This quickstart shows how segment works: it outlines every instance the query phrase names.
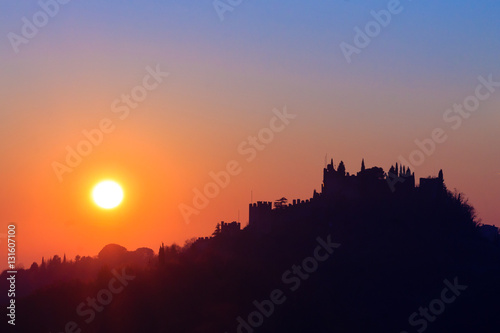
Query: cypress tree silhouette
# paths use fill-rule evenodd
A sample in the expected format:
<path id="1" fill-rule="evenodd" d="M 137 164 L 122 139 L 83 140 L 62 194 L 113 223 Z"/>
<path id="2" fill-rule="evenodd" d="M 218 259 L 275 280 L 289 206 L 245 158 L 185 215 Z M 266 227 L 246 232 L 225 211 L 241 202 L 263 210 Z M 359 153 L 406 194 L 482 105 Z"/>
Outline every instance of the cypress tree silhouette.
<path id="1" fill-rule="evenodd" d="M 341 176 L 345 176 L 346 172 L 346 169 L 343 161 L 341 161 L 338 167 L 337 171 Z"/>

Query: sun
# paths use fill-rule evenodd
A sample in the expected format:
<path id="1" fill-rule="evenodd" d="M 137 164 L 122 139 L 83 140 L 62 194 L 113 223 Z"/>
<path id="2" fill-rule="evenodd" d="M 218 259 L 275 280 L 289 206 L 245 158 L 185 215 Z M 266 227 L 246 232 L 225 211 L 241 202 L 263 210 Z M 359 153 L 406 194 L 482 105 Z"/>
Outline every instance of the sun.
<path id="1" fill-rule="evenodd" d="M 106 209 L 111 209 L 116 207 L 122 202 L 124 195 L 123 191 L 120 185 L 115 182 L 110 180 L 106 180 L 101 182 L 96 185 L 92 191 L 92 197 L 95 203 L 100 207 Z"/>

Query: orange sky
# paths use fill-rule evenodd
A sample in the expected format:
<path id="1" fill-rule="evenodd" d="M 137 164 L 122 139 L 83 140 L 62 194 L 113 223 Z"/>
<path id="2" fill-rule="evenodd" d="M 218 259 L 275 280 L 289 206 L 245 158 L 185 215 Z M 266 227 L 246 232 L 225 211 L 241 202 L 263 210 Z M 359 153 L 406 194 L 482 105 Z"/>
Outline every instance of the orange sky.
<path id="1" fill-rule="evenodd" d="M 438 35 L 432 45 L 423 43 L 426 31 L 414 32 L 411 24 L 401 22 L 379 37 L 353 64 L 348 65 L 337 48 L 340 41 L 350 37 L 354 22 L 341 21 L 343 10 L 354 11 L 350 4 L 336 4 L 339 22 L 328 17 L 304 16 L 291 7 L 287 13 L 275 9 L 266 21 L 254 5 L 239 8 L 232 19 L 221 23 L 211 9 L 187 11 L 182 8 L 120 8 L 122 15 L 112 15 L 113 5 L 94 2 L 71 5 L 16 55 L 6 39 L 2 42 L 0 90 L 4 92 L 1 99 L 0 146 L 2 161 L 0 204 L 0 234 L 6 232 L 9 222 L 17 225 L 18 262 L 27 267 L 45 255 L 96 255 L 104 245 L 115 242 L 132 250 L 143 245 L 157 250 L 161 242 L 183 244 L 187 238 L 210 235 L 220 220 L 247 223 L 251 190 L 255 200 L 310 198 L 314 189 L 320 189 L 325 156 L 344 161 L 349 172 L 358 172 L 362 157 L 368 166 L 388 167 L 417 148 L 413 140 L 424 140 L 437 126 L 444 129 L 449 138 L 415 170 L 417 178 L 437 174 L 442 167 L 447 186 L 465 193 L 485 223 L 500 225 L 498 202 L 500 195 L 500 139 L 498 135 L 500 91 L 494 93 L 455 131 L 442 119 L 445 111 L 474 93 L 480 75 L 500 81 L 497 63 L 488 54 L 497 41 L 497 34 L 486 34 L 474 39 L 476 54 L 469 54 L 471 47 L 453 40 L 447 48 L 458 49 L 456 59 L 447 54 L 426 52 L 446 38 Z M 234 159 L 243 170 L 187 224 L 178 208 L 180 204 L 192 205 L 193 190 L 211 182 L 210 172 L 220 172 Z M 81 162 L 59 181 L 52 164 L 65 162 L 67 145 L 75 149 L 85 137 L 81 131 L 96 129 L 104 118 L 114 126 Z M 238 146 L 270 125 L 275 110 L 285 108 L 296 117 L 249 162 L 238 151 Z M 122 120 L 111 104 L 143 83 L 148 70 L 157 66 L 170 74 Z M 126 199 L 116 210 L 102 211 L 90 201 L 90 190 L 99 180 L 111 178 L 123 185 Z M 36 11 L 35 4 L 14 8 L 11 17 L 0 25 L 4 32 L 19 30 L 22 13 Z M 250 29 L 259 18 L 267 28 Z M 299 31 L 293 18 L 303 20 L 304 29 Z M 363 22 L 368 18 L 360 8 L 357 20 Z M 414 11 L 407 18 L 419 19 L 420 11 Z M 5 254 L 0 255 L 0 268 L 5 268 Z M 102 5 L 100 16 L 90 9 Z M 444 24 L 435 17 L 434 25 Z"/>

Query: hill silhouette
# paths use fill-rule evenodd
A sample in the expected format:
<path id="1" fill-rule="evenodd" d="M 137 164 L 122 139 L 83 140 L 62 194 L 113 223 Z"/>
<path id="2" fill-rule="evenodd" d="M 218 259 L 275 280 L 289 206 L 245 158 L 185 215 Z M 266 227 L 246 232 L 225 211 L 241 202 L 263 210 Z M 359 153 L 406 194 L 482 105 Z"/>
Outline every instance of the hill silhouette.
<path id="1" fill-rule="evenodd" d="M 481 225 L 463 195 L 447 190 L 442 172 L 435 178 L 422 178 L 416 187 L 414 173 L 402 166 L 394 165 L 386 175 L 381 168 L 366 168 L 363 160 L 361 171 L 349 176 L 343 162 L 335 168 L 333 161 L 325 168 L 322 189 L 306 200 L 279 198 L 273 206 L 270 202 L 250 203 L 249 225 L 241 230 L 239 223 L 220 223 L 212 237 L 189 242 L 183 247 L 161 245 L 157 255 L 147 248 L 130 252 L 116 244 L 106 245 L 96 258 L 85 257 L 69 262 L 55 258 L 19 273 L 19 282 L 33 286 L 27 295 L 18 298 L 18 313 L 29 316 L 29 320 L 19 320 L 17 328 L 24 332 L 61 332 L 81 330 L 87 332 L 425 332 L 497 332 L 500 325 L 499 309 L 500 251 L 497 228 Z M 3 272 L 1 283 L 7 278 Z"/>

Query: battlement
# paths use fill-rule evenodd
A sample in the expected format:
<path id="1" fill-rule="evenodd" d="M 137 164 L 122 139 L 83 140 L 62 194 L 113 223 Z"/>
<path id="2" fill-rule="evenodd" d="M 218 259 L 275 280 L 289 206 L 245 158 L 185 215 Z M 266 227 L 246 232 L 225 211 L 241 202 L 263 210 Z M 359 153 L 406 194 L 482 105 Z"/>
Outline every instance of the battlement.
<path id="1" fill-rule="evenodd" d="M 238 222 L 234 221 L 230 223 L 225 223 L 223 220 L 221 223 L 221 234 L 232 234 L 240 231 L 241 229 L 241 224 Z"/>
<path id="2" fill-rule="evenodd" d="M 260 201 L 256 202 L 258 203 L 253 203 L 249 204 L 249 225 L 254 225 L 252 224 L 258 223 L 268 218 L 269 217 L 272 210 L 272 202 Z"/>
<path id="3" fill-rule="evenodd" d="M 258 203 L 252 203 L 250 204 L 250 208 L 268 209 L 272 209 L 272 202 L 260 201 L 256 202 Z"/>
<path id="4" fill-rule="evenodd" d="M 289 206 L 287 207 L 300 205 L 302 204 L 309 203 L 309 199 L 305 200 L 297 199 L 293 199 L 292 203 L 291 205 L 287 205 Z"/>

